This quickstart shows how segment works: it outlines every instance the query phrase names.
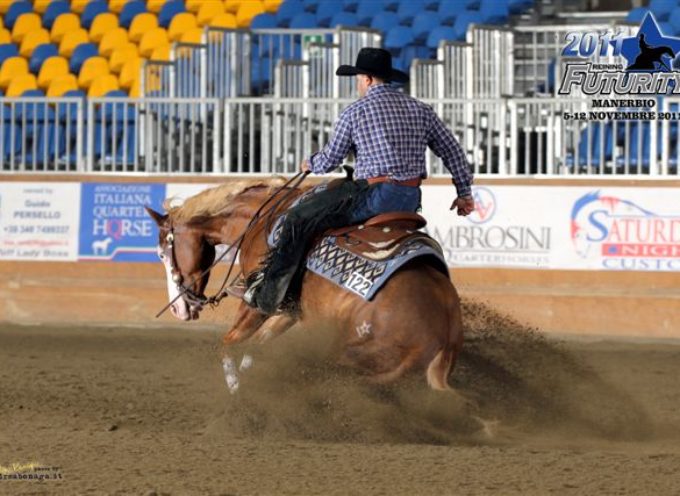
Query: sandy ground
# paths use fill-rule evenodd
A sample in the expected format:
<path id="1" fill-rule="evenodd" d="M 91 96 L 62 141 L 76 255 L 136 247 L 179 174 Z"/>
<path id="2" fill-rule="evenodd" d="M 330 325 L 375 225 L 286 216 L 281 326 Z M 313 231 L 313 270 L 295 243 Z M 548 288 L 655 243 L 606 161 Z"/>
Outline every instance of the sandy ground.
<path id="1" fill-rule="evenodd" d="M 327 336 L 295 329 L 278 340 L 252 350 L 255 365 L 242 377 L 241 390 L 235 395 L 227 394 L 217 354 L 218 334 L 185 327 L 181 329 L 75 328 L 0 326 L 0 466 L 32 463 L 59 467 L 61 481 L 0 481 L 0 494 L 141 494 L 290 495 L 564 494 L 680 494 L 680 346 L 674 343 L 552 340 L 470 302 L 464 306 L 468 341 L 451 383 L 471 402 L 424 390 L 420 377 L 390 388 L 370 386 L 351 372 L 331 365 Z"/>

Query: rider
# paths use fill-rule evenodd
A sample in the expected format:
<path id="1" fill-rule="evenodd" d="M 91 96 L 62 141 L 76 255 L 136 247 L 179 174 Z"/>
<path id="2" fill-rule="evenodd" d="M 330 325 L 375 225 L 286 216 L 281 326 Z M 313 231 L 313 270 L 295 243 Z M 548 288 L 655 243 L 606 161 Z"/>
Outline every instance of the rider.
<path id="1" fill-rule="evenodd" d="M 380 48 L 362 48 L 358 54 L 355 66 L 341 65 L 335 73 L 339 76 L 356 76 L 357 88 L 360 98 L 341 113 L 330 142 L 320 151 L 303 161 L 300 171 L 321 174 L 334 170 L 351 151 L 356 159 L 354 181 L 345 181 L 339 186 L 314 194 L 287 212 L 278 244 L 270 254 L 262 270 L 250 278 L 250 284 L 243 297 L 245 302 L 266 314 L 273 314 L 281 304 L 291 281 L 303 260 L 312 239 L 327 229 L 360 223 L 379 214 L 394 211 L 414 212 L 420 208 L 421 191 L 419 187 L 426 174 L 426 146 L 430 147 L 452 174 L 458 194 L 450 209 L 457 208 L 458 215 L 468 215 L 475 209 L 471 193 L 472 175 L 462 148 L 431 107 L 391 87 L 390 82 L 405 83 L 409 78 L 404 72 L 392 68 L 391 53 Z"/>

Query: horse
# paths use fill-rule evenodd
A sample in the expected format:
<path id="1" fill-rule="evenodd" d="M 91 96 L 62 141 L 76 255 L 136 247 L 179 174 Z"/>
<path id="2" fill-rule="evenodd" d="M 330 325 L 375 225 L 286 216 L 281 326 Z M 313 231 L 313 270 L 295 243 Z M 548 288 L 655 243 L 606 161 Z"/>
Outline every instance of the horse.
<path id="1" fill-rule="evenodd" d="M 423 373 L 430 388 L 439 391 L 453 391 L 447 381 L 463 345 L 463 327 L 459 295 L 449 278 L 424 260 L 415 257 L 393 275 L 369 302 L 310 271 L 305 271 L 302 277 L 298 309 L 268 317 L 241 301 L 234 323 L 222 338 L 222 360 L 226 382 L 232 392 L 238 388 L 238 372 L 228 348 L 247 340 L 262 342 L 279 336 L 298 322 L 307 330 L 330 325 L 340 342 L 338 364 L 355 369 L 373 383 L 384 384 L 394 383 L 408 373 Z M 242 273 L 246 275 L 256 270 L 268 253 L 267 237 L 272 218 L 251 222 L 261 207 L 282 185 L 281 177 L 259 182 L 232 182 L 209 189 L 189 198 L 180 206 L 171 206 L 166 199 L 164 214 L 146 207 L 159 229 L 158 255 L 165 267 L 172 315 L 183 321 L 198 319 L 217 245 L 233 246 L 240 242 L 239 262 Z M 272 215 L 281 215 L 294 200 L 309 191 L 310 186 L 284 188 L 286 198 L 273 206 Z"/>
<path id="2" fill-rule="evenodd" d="M 671 48 L 666 46 L 660 46 L 646 49 L 637 56 L 634 63 L 627 67 L 626 71 L 650 71 L 657 70 L 657 63 L 664 68 L 666 72 L 670 72 L 671 70 L 663 60 L 663 55 L 670 57 L 671 60 L 675 58 L 675 54 Z"/>

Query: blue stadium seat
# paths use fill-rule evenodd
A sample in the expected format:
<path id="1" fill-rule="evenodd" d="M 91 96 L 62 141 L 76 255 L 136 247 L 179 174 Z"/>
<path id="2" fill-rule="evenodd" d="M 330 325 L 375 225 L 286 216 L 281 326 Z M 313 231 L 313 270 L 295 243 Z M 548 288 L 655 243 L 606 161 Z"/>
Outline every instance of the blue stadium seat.
<path id="1" fill-rule="evenodd" d="M 420 13 L 421 13 L 424 7 L 421 3 L 412 1 L 403 1 L 399 6 L 397 13 L 401 25 L 412 26 L 413 18 Z"/>
<path id="2" fill-rule="evenodd" d="M 97 45 L 90 43 L 84 43 L 77 46 L 74 50 L 69 63 L 69 69 L 71 73 L 78 74 L 84 62 L 88 59 L 92 57 L 98 56 L 98 50 Z"/>
<path id="3" fill-rule="evenodd" d="M 456 35 L 455 29 L 449 26 L 441 26 L 432 30 L 429 35 L 426 42 L 426 47 L 433 49 L 437 49 L 441 40 L 456 40 L 455 34 Z"/>
<path id="4" fill-rule="evenodd" d="M 324 0 L 302 0 L 303 5 L 306 12 L 314 14 L 315 13 L 317 9 L 319 4 L 324 2 Z"/>
<path id="5" fill-rule="evenodd" d="M 183 0 L 172 0 L 165 3 L 161 9 L 158 15 L 158 22 L 159 26 L 167 29 L 169 27 L 170 23 L 175 16 L 180 13 L 186 12 L 186 10 Z"/>
<path id="6" fill-rule="evenodd" d="M 520 14 L 530 8 L 534 6 L 534 0 L 509 0 L 509 13 L 515 15 Z"/>
<path id="7" fill-rule="evenodd" d="M 132 21 L 138 14 L 142 13 L 147 12 L 146 5 L 142 0 L 131 0 L 126 3 L 120 13 L 119 18 L 119 24 L 128 30 Z"/>
<path id="8" fill-rule="evenodd" d="M 19 56 L 19 52 L 17 46 L 12 43 L 6 44 L 0 44 L 0 67 L 4 61 L 9 58 Z"/>
<path id="9" fill-rule="evenodd" d="M 358 20 L 356 15 L 352 13 L 346 12 L 339 12 L 332 17 L 329 27 L 334 28 L 339 26 L 354 27 L 358 26 Z"/>
<path id="10" fill-rule="evenodd" d="M 57 0 L 50 3 L 42 16 L 42 23 L 44 28 L 50 30 L 56 18 L 61 14 L 70 12 L 70 6 L 68 1 L 62 0 Z"/>
<path id="11" fill-rule="evenodd" d="M 250 29 L 260 29 L 273 28 L 277 27 L 277 20 L 274 14 L 267 13 L 263 13 L 258 15 L 253 18 L 251 22 Z"/>
<path id="12" fill-rule="evenodd" d="M 658 22 L 659 21 L 667 21 L 674 9 L 676 9 L 678 5 L 676 0 L 651 0 L 649 4 L 649 8 L 654 14 Z"/>
<path id="13" fill-rule="evenodd" d="M 430 12 L 424 12 L 417 15 L 413 20 L 412 29 L 415 43 L 424 45 L 430 33 L 440 25 L 438 17 Z"/>
<path id="14" fill-rule="evenodd" d="M 506 1 L 502 0 L 482 0 L 480 11 L 482 18 L 482 22 L 489 24 L 503 24 L 508 21 L 509 13 L 509 7 Z"/>
<path id="15" fill-rule="evenodd" d="M 453 26 L 455 22 L 457 15 L 463 10 L 460 8 L 460 4 L 458 0 L 442 0 L 439 5 L 437 12 L 437 16 L 438 20 L 441 25 L 446 25 Z"/>
<path id="16" fill-rule="evenodd" d="M 578 149 L 578 165 L 582 168 L 587 167 L 588 163 L 588 156 L 590 156 L 590 166 L 598 170 L 602 164 L 600 158 L 602 151 L 602 141 L 604 141 L 604 159 L 606 163 L 611 160 L 613 156 L 614 136 L 612 123 L 608 123 L 604 125 L 602 123 L 594 123 L 590 126 L 587 126 L 581 131 Z M 570 155 L 566 157 L 566 163 L 569 167 L 573 167 L 575 163 L 575 157 Z M 605 127 L 604 136 L 601 136 L 603 126 Z"/>
<path id="17" fill-rule="evenodd" d="M 288 0 L 281 4 L 276 14 L 277 23 L 278 27 L 283 27 L 285 28 L 289 27 L 290 22 L 294 16 L 300 13 L 304 12 L 304 5 L 301 1 L 295 0 Z"/>
<path id="18" fill-rule="evenodd" d="M 426 10 L 431 11 L 435 11 L 435 13 L 438 9 L 440 4 L 440 0 L 424 0 L 423 3 L 423 8 Z"/>
<path id="19" fill-rule="evenodd" d="M 381 31 L 385 33 L 391 29 L 399 24 L 399 19 L 396 13 L 392 12 L 383 12 L 373 18 L 370 25 L 371 28 Z"/>
<path id="20" fill-rule="evenodd" d="M 332 2 L 322 2 L 318 7 L 316 12 L 316 16 L 317 26 L 326 27 L 330 26 L 331 19 L 338 11 L 338 5 Z"/>
<path id="21" fill-rule="evenodd" d="M 26 164 L 34 167 L 48 163 L 54 158 L 56 139 L 57 134 L 56 127 L 55 113 L 51 105 L 38 102 L 28 102 L 16 106 L 15 125 L 20 132 L 22 137 L 21 144 L 25 147 L 21 151 L 22 157 Z M 22 97 L 31 98 L 42 98 L 46 94 L 41 90 L 28 90 L 22 93 Z"/>
<path id="22" fill-rule="evenodd" d="M 81 24 L 84 28 L 89 30 L 95 18 L 99 14 L 108 12 L 108 3 L 104 0 L 94 0 L 89 2 L 81 16 Z"/>
<path id="23" fill-rule="evenodd" d="M 359 4 L 359 0 L 344 0 L 342 1 L 343 9 L 343 11 L 356 13 Z"/>
<path id="24" fill-rule="evenodd" d="M 396 26 L 388 31 L 384 39 L 384 48 L 391 51 L 400 51 L 405 47 L 413 43 L 414 41 L 414 37 L 412 29 L 406 26 Z"/>
<path id="25" fill-rule="evenodd" d="M 638 23 L 642 21 L 642 20 L 649 11 L 649 9 L 644 7 L 639 7 L 631 10 L 626 17 L 626 21 L 631 22 Z"/>
<path id="26" fill-rule="evenodd" d="M 465 40 L 468 27 L 472 23 L 479 24 L 483 22 L 483 18 L 481 13 L 476 11 L 462 11 L 457 17 L 455 23 L 453 27 L 454 31 L 453 40 Z"/>
<path id="27" fill-rule="evenodd" d="M 38 74 L 43 63 L 49 57 L 58 55 L 58 47 L 53 44 L 42 44 L 35 48 L 29 62 L 29 68 L 30 72 L 34 74 Z"/>
<path id="28" fill-rule="evenodd" d="M 375 17 L 383 12 L 383 6 L 380 1 L 361 0 L 363 1 L 358 5 L 356 13 L 358 23 L 363 26 L 369 26 L 373 19 Z"/>
<path id="29" fill-rule="evenodd" d="M 397 11 L 402 0 L 384 0 L 382 2 L 382 8 L 386 11 L 398 12 Z M 374 3 L 378 5 L 380 4 L 380 0 L 360 0 L 364 3 Z M 404 1 L 411 1 L 409 0 L 403 0 Z"/>
<path id="30" fill-rule="evenodd" d="M 316 17 L 314 14 L 304 12 L 296 15 L 291 21 L 289 27 L 293 29 L 316 28 L 318 25 Z"/>
<path id="31" fill-rule="evenodd" d="M 650 162 L 650 149 L 651 143 L 650 122 L 642 122 L 642 127 L 639 122 L 631 122 L 627 130 L 625 125 L 619 125 L 617 129 L 617 142 L 622 145 L 627 141 L 628 143 L 628 158 L 629 166 L 637 168 L 641 166 L 643 170 L 649 168 Z M 626 155 L 617 158 L 617 165 L 620 167 L 625 167 L 626 161 Z M 661 151 L 657 144 L 657 152 Z"/>
<path id="32" fill-rule="evenodd" d="M 464 0 L 464 8 L 467 10 L 480 10 L 481 3 L 485 0 Z M 501 4 L 504 0 L 491 0 Z"/>
<path id="33" fill-rule="evenodd" d="M 130 164 L 134 163 L 135 142 L 137 133 L 136 118 L 134 106 L 128 104 L 124 101 L 119 102 L 106 102 L 99 107 L 95 114 L 94 145 L 95 156 L 106 164 L 120 165 L 124 163 Z M 123 91 L 115 90 L 107 93 L 105 98 L 125 98 L 129 96 Z"/>
<path id="34" fill-rule="evenodd" d="M 4 26 L 11 31 L 16 21 L 21 14 L 28 13 L 32 12 L 33 10 L 31 3 L 27 1 L 19 1 L 11 4 L 4 18 Z"/>

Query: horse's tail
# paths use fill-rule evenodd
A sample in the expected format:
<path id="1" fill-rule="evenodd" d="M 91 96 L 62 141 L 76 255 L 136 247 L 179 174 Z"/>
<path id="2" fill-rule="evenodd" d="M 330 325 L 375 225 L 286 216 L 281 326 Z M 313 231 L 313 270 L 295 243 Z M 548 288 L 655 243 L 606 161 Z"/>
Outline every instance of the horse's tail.
<path id="1" fill-rule="evenodd" d="M 447 342 L 436 354 L 429 364 L 426 373 L 428 385 L 433 389 L 443 391 L 452 389 L 448 383 L 448 377 L 455 365 L 456 359 L 463 345 L 463 335 L 460 301 L 457 293 L 453 287 L 454 294 L 449 304 L 447 321 L 449 326 L 449 332 Z"/>

